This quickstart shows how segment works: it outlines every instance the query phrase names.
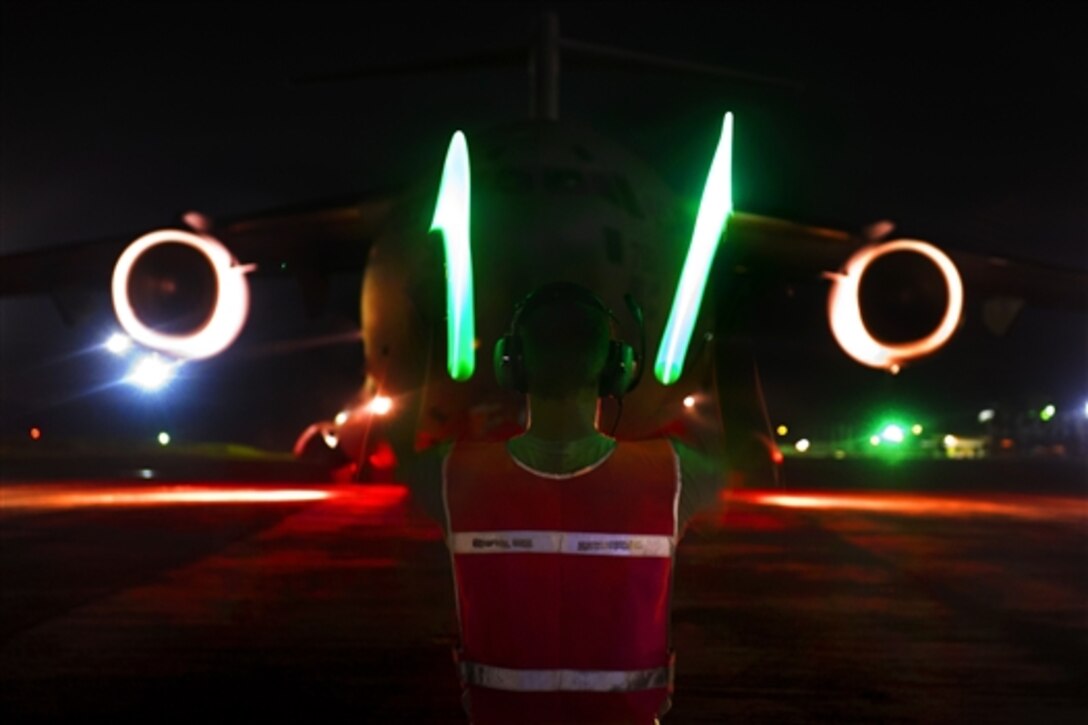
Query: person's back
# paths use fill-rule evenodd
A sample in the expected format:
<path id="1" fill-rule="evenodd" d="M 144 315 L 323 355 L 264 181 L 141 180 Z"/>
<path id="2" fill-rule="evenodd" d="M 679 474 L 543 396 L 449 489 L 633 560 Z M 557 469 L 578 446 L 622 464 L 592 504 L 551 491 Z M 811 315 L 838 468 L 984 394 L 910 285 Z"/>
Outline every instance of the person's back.
<path id="1" fill-rule="evenodd" d="M 667 707 L 672 677 L 668 630 L 673 554 L 678 535 L 677 500 L 680 485 L 676 457 L 667 440 L 619 443 L 594 464 L 564 475 L 535 470 L 508 453 L 505 444 L 456 444 L 447 459 L 444 491 L 461 631 L 460 672 L 466 691 L 466 704 L 474 723 L 652 723 Z"/>
<path id="2" fill-rule="evenodd" d="M 528 421 L 524 434 L 499 443 L 460 442 L 437 450 L 405 472 L 424 506 L 443 522 L 453 563 L 460 641 L 457 656 L 467 711 L 473 723 L 652 723 L 669 708 L 674 660 L 669 637 L 670 597 L 676 544 L 690 515 L 716 497 L 724 481 L 724 463 L 668 439 L 618 442 L 597 430 L 601 396 L 621 397 L 634 385 L 634 350 L 611 336 L 612 313 L 589 291 L 566 282 L 544 286 L 516 307 L 510 332 L 497 343 L 494 359 L 499 384 L 527 395 Z M 441 478 L 441 502 L 434 498 L 434 478 Z"/>

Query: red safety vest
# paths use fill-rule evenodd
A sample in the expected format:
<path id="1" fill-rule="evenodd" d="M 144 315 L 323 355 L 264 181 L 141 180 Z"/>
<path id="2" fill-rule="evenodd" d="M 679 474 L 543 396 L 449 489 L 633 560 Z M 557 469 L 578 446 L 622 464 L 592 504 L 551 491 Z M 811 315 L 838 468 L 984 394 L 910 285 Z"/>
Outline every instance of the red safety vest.
<path id="1" fill-rule="evenodd" d="M 672 684 L 672 656 L 669 639 L 670 598 L 680 485 L 679 461 L 667 440 L 619 443 L 610 455 L 591 468 L 564 476 L 533 471 L 511 457 L 502 443 L 456 444 L 445 463 L 444 494 L 461 634 L 458 658 L 467 707 L 473 723 L 650 723 L 668 708 Z"/>

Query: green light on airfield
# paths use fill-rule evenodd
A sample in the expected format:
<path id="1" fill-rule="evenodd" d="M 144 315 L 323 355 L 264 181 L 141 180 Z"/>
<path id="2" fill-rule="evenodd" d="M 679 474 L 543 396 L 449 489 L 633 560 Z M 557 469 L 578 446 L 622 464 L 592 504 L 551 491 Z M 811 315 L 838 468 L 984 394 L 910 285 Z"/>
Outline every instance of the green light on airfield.
<path id="1" fill-rule="evenodd" d="M 888 424 L 883 429 L 880 434 L 881 439 L 890 443 L 902 443 L 904 439 L 904 432 L 902 427 L 897 424 Z"/>
<path id="2" fill-rule="evenodd" d="M 447 304 L 447 368 L 453 380 L 466 381 L 473 375 L 475 366 L 475 335 L 473 278 L 470 239 L 470 166 L 466 139 L 462 131 L 456 131 L 451 139 L 444 166 L 431 231 L 441 231 L 445 248 Z"/>
<path id="3" fill-rule="evenodd" d="M 1049 421 L 1055 416 L 1056 412 L 1056 408 L 1053 404 L 1049 404 L 1043 408 L 1039 415 L 1040 419 L 1045 422 Z"/>
<path id="4" fill-rule="evenodd" d="M 718 146 L 711 164 L 696 220 L 692 238 L 655 363 L 655 376 L 665 386 L 677 381 L 682 373 L 687 350 L 701 303 L 714 254 L 733 208 L 731 171 L 733 124 L 733 113 L 727 112 L 724 118 L 722 131 Z"/>

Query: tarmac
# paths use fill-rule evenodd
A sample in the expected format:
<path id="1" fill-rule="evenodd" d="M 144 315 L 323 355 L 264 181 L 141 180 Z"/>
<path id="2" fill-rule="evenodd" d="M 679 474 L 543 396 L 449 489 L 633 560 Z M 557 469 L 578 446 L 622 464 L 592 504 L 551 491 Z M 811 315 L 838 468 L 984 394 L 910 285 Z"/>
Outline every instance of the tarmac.
<path id="1" fill-rule="evenodd" d="M 450 650 L 456 639 L 448 556 L 440 532 L 399 484 L 323 484 L 303 481 L 7 481 L 0 489 L 0 713 L 6 723 L 101 717 L 165 721 L 224 716 L 259 720 L 464 723 Z M 673 642 L 678 655 L 674 706 L 663 723 L 955 723 L 1088 722 L 1088 499 L 1077 490 L 1025 494 L 969 487 L 951 491 L 797 485 L 757 491 L 731 491 L 690 525 L 678 550 L 673 607 Z M 1020 490 L 1047 491 L 1038 481 L 1025 481 Z"/>

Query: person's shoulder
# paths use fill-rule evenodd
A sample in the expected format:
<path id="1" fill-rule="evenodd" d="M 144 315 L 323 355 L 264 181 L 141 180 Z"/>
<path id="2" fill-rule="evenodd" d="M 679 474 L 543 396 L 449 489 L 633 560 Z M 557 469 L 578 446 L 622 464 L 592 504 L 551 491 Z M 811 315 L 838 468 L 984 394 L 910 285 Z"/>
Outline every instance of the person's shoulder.
<path id="1" fill-rule="evenodd" d="M 719 473 L 727 468 L 727 462 L 722 455 L 711 455 L 706 451 L 677 438 L 671 436 L 668 440 L 679 462 L 681 468 L 685 473 L 700 474 L 706 473 L 713 474 Z"/>

